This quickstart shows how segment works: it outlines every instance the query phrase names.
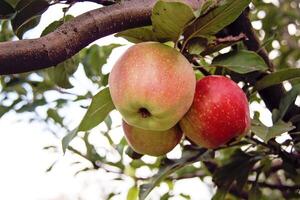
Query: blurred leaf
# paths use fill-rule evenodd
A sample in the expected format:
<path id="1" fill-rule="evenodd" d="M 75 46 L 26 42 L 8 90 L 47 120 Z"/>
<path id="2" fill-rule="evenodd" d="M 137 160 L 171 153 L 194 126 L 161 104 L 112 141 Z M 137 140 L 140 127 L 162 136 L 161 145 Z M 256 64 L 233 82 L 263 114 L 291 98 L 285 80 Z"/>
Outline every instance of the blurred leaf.
<path id="1" fill-rule="evenodd" d="M 191 198 L 191 196 L 186 194 L 180 193 L 180 196 L 186 199 L 186 200 L 190 200 Z"/>
<path id="2" fill-rule="evenodd" d="M 87 167 L 86 167 L 82 169 L 77 171 L 74 175 L 75 176 L 76 176 L 81 173 L 84 172 L 91 170 L 91 168 Z"/>
<path id="3" fill-rule="evenodd" d="M 62 148 L 64 153 L 65 153 L 67 148 L 68 148 L 71 141 L 76 137 L 78 132 L 78 128 L 76 128 L 73 130 L 65 136 L 63 137 L 62 142 Z"/>
<path id="4" fill-rule="evenodd" d="M 254 89 L 259 91 L 260 90 L 264 89 L 273 85 L 275 85 L 283 82 L 284 81 L 300 77 L 300 69 L 294 68 L 290 68 L 292 69 L 286 69 L 275 72 L 265 76 L 263 78 L 256 82 L 255 87 Z"/>
<path id="5" fill-rule="evenodd" d="M 92 101 L 88 109 L 79 126 L 78 130 L 81 131 L 85 131 L 89 130 L 93 128 L 99 124 L 106 118 L 110 111 L 111 111 L 115 108 L 110 95 L 109 88 L 105 88 L 93 97 Z"/>
<path id="6" fill-rule="evenodd" d="M 143 155 L 143 154 L 138 153 L 133 150 L 130 146 L 128 146 L 125 153 L 131 158 L 134 160 L 136 159 L 140 159 Z"/>
<path id="7" fill-rule="evenodd" d="M 50 172 L 53 168 L 57 162 L 57 159 L 56 161 L 52 163 L 50 167 L 46 169 L 46 172 Z"/>
<path id="8" fill-rule="evenodd" d="M 249 193 L 249 200 L 258 200 L 262 199 L 262 193 L 259 186 L 257 182 L 255 182 L 254 184 L 253 182 L 251 189 Z"/>
<path id="9" fill-rule="evenodd" d="M 26 104 L 22 106 L 22 107 L 17 110 L 15 111 L 19 113 L 26 112 L 30 112 L 35 111 L 36 108 L 40 106 L 46 105 L 47 103 L 45 99 L 44 98 L 36 100 L 31 103 Z"/>
<path id="10" fill-rule="evenodd" d="M 55 84 L 60 87 L 67 89 L 71 88 L 74 86 L 70 83 L 69 78 L 69 76 L 73 74 L 77 69 L 80 61 L 79 58 L 79 54 L 77 54 L 72 57 L 54 67 L 48 68 L 44 71 L 45 73 L 45 75 L 49 81 Z"/>
<path id="11" fill-rule="evenodd" d="M 140 200 L 144 200 L 147 197 L 154 187 L 158 185 L 163 179 L 177 170 L 180 169 L 185 166 L 193 163 L 198 161 L 202 159 L 202 155 L 206 152 L 206 149 L 191 149 L 193 148 L 184 150 L 182 157 L 180 159 L 168 160 L 170 159 L 165 159 L 157 174 L 151 178 L 148 184 L 144 184 L 140 186 L 140 190 L 139 195 Z"/>
<path id="12" fill-rule="evenodd" d="M 61 125 L 62 127 L 63 125 L 63 118 L 58 114 L 57 110 L 53 109 L 48 109 L 47 113 L 48 117 L 54 120 L 54 122 L 55 122 Z"/>
<path id="13" fill-rule="evenodd" d="M 213 59 L 212 64 L 210 65 L 215 66 L 224 67 L 228 69 L 237 73 L 243 74 L 255 71 L 264 71 L 268 69 L 268 67 L 264 61 L 260 56 L 255 53 L 251 51 L 241 50 L 243 51 L 231 52 L 224 54 L 222 54 Z"/>
<path id="14" fill-rule="evenodd" d="M 232 0 L 224 0 L 226 1 L 221 1 L 221 2 L 218 6 L 211 10 L 205 15 L 198 18 L 191 24 L 185 28 L 184 34 L 185 38 L 185 43 L 191 39 L 192 38 L 197 36 L 199 37 L 212 36 L 214 35 L 231 23 L 236 19 L 249 4 L 252 1 L 248 0 L 238 0 L 240 1 Z"/>
<path id="15" fill-rule="evenodd" d="M 109 131 L 111 128 L 112 124 L 112 120 L 110 116 L 108 115 L 105 119 L 104 121 Z"/>
<path id="16" fill-rule="evenodd" d="M 79 58 L 79 54 L 77 54 L 72 57 L 54 67 L 49 68 L 45 70 L 44 70 L 46 78 L 46 79 L 60 87 L 68 89 L 73 87 L 69 81 L 69 76 L 73 74 L 77 69 L 80 61 Z M 57 21 L 52 22 L 52 23 L 45 28 L 42 33 L 41 36 L 43 36 L 51 32 L 52 32 L 62 25 L 65 21 L 68 21 L 74 18 L 73 16 L 69 15 L 68 15 L 63 18 Z"/>
<path id="17" fill-rule="evenodd" d="M 0 19 L 6 19 L 10 18 L 14 15 L 15 11 L 13 7 L 8 3 L 4 0 L 1 0 L 0 3 Z"/>
<path id="18" fill-rule="evenodd" d="M 288 123 L 281 121 L 281 120 L 275 123 L 272 127 L 268 127 L 264 125 L 258 120 L 252 120 L 251 129 L 252 132 L 253 130 L 253 133 L 266 142 L 267 142 L 271 139 L 277 137 L 275 136 L 279 136 L 284 133 L 293 130 L 295 127 L 289 121 Z"/>
<path id="19" fill-rule="evenodd" d="M 178 40 L 183 30 L 187 23 L 194 19 L 195 17 L 193 13 L 193 9 L 189 5 L 179 2 L 173 1 L 173 2 L 162 0 L 158 0 L 154 6 L 152 12 L 151 20 L 152 20 L 153 31 L 156 37 L 161 41 L 170 40 L 174 41 L 174 42 Z"/>
<path id="20" fill-rule="evenodd" d="M 47 10 L 50 5 L 48 1 L 44 0 L 27 0 L 25 1 L 21 1 L 17 4 L 16 8 L 18 11 L 16 15 L 12 21 L 11 21 L 13 29 L 16 35 L 21 39 L 22 39 L 23 35 L 25 32 L 39 24 L 40 18 L 43 12 Z"/>
<path id="21" fill-rule="evenodd" d="M 14 109 L 14 106 L 22 101 L 23 100 L 19 98 L 15 100 L 14 100 L 11 105 L 7 106 L 0 105 L 0 118 L 5 114 L 11 110 Z"/>
<path id="22" fill-rule="evenodd" d="M 128 191 L 127 196 L 127 200 L 138 200 L 138 188 L 135 186 L 131 187 Z"/>
<path id="23" fill-rule="evenodd" d="M 152 26 L 147 26 L 143 27 L 130 29 L 120 32 L 115 35 L 117 37 L 122 37 L 130 42 L 135 43 L 145 42 L 150 41 L 157 41 L 157 39 L 153 31 L 152 30 Z"/>
<path id="24" fill-rule="evenodd" d="M 286 93 L 284 97 L 280 100 L 279 109 L 279 114 L 277 118 L 273 120 L 275 121 L 275 122 L 283 118 L 285 115 L 287 111 L 291 105 L 294 105 L 294 103 L 297 97 L 300 93 L 300 84 L 296 85 L 294 85 L 290 91 Z"/>
<path id="25" fill-rule="evenodd" d="M 115 47 L 116 48 L 121 46 L 123 45 L 117 44 L 111 44 L 109 45 L 103 46 L 93 45 L 89 48 L 87 49 L 83 52 L 81 52 L 82 62 L 86 75 L 93 81 L 100 84 L 100 85 L 105 86 L 107 85 L 106 80 L 107 78 L 108 80 L 108 75 L 103 75 L 102 72 L 102 68 L 107 62 L 108 57 L 109 57 Z"/>
<path id="26" fill-rule="evenodd" d="M 226 194 L 228 191 L 233 182 L 236 181 L 236 184 L 237 190 L 242 190 L 248 179 L 249 173 L 250 173 L 252 168 L 257 161 L 261 159 L 261 156 L 257 155 L 251 155 L 244 152 L 239 149 L 235 151 L 235 152 L 231 157 L 229 161 L 222 166 L 216 169 L 215 174 L 214 172 L 213 178 L 214 182 L 218 185 L 218 191 L 214 197 L 213 200 L 220 200 L 225 198 Z"/>

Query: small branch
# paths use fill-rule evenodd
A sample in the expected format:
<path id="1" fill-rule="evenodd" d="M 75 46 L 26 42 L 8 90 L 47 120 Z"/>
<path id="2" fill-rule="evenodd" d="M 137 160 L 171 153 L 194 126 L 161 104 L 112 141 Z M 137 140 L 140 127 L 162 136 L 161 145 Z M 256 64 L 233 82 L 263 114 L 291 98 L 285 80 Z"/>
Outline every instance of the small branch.
<path id="1" fill-rule="evenodd" d="M 117 3 L 117 1 L 113 0 L 69 0 L 65 1 L 69 4 L 70 4 L 78 2 L 92 2 L 105 6 L 107 6 Z"/>
<path id="2" fill-rule="evenodd" d="M 223 38 L 222 37 L 220 38 L 216 38 L 216 44 L 229 43 L 238 42 L 244 40 L 248 40 L 247 36 L 243 33 L 238 34 L 240 35 L 235 36 L 229 35 L 231 36 L 227 36 Z"/>

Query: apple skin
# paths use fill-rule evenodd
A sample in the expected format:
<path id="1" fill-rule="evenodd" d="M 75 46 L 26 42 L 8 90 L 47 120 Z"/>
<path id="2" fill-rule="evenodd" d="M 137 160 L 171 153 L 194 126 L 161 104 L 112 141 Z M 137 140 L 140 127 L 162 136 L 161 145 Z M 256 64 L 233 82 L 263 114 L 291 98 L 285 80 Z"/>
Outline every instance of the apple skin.
<path id="1" fill-rule="evenodd" d="M 249 106 L 248 101 L 244 93 L 235 82 L 230 79 L 223 76 L 217 76 L 213 75 L 205 77 L 197 82 L 196 86 L 196 90 L 193 103 L 190 109 L 180 122 L 180 126 L 186 136 L 193 142 L 203 147 L 210 148 L 216 148 L 228 142 L 234 138 L 242 135 L 248 131 L 250 127 Z"/>
<path id="2" fill-rule="evenodd" d="M 153 156 L 160 156 L 164 155 L 172 150 L 180 141 L 183 135 L 179 125 L 177 125 L 168 130 L 164 131 L 156 131 L 146 130 L 135 127 L 128 124 L 123 120 L 123 129 L 125 134 L 125 138 L 127 142 L 134 151 L 141 154 L 145 154 Z"/>
<path id="3" fill-rule="evenodd" d="M 126 122 L 131 125 L 143 129 L 161 131 L 167 130 L 175 126 L 188 110 L 192 103 L 194 95 L 196 82 L 195 76 L 191 65 L 185 57 L 173 48 L 157 42 L 143 42 L 130 47 L 118 60 L 111 71 L 109 78 L 110 93 L 114 104 L 123 117 Z"/>

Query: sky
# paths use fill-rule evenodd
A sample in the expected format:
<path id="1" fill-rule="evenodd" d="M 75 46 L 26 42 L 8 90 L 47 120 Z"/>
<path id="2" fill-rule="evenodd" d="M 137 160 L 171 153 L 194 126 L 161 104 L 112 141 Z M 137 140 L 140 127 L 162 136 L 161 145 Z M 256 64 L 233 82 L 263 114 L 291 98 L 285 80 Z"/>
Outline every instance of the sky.
<path id="1" fill-rule="evenodd" d="M 12 111 L 0 119 L 0 195 L 0 199 L 11 200 L 97 200 L 102 200 L 111 189 L 122 194 L 114 199 L 125 199 L 127 190 L 133 182 L 129 179 L 123 182 L 109 181 L 112 176 L 101 170 L 87 172 L 74 176 L 77 170 L 89 165 L 89 163 L 84 161 L 78 157 L 73 155 L 68 152 L 64 156 L 61 150 L 55 152 L 43 150 L 44 146 L 61 146 L 61 138 L 55 136 L 46 128 L 44 124 L 36 122 L 30 123 L 23 121 L 31 115 L 29 114 L 16 114 Z M 190 194 L 193 199 L 207 200 L 211 198 L 213 192 L 207 185 L 211 184 L 211 180 L 207 178 L 204 183 L 196 178 L 178 181 L 175 185 L 174 191 L 179 194 L 180 192 Z M 61 11 L 62 6 L 52 6 L 43 16 L 39 26 L 25 35 L 26 38 L 38 38 L 41 32 L 51 21 L 60 19 L 63 15 Z M 102 45 L 113 43 L 127 44 L 115 50 L 109 59 L 107 64 L 104 68 L 105 72 L 109 72 L 117 58 L 130 45 L 125 40 L 111 36 L 100 39 L 95 43 Z M 82 78 L 83 70 L 81 66 L 71 81 L 75 86 L 72 92 L 80 93 L 84 94 L 88 88 L 96 93 L 97 89 L 90 81 Z M 75 127 L 80 121 L 85 112 L 77 103 L 68 107 L 63 111 L 65 115 L 72 113 L 68 118 L 70 125 Z M 267 110 L 263 104 L 253 103 L 250 107 L 253 116 L 253 111 L 261 111 L 261 121 L 271 127 L 271 113 Z M 69 14 L 77 15 L 100 6 L 93 3 L 78 3 L 70 9 Z M 109 146 L 98 133 L 103 127 L 99 126 L 93 131 L 97 134 L 92 135 L 92 138 L 98 145 Z M 163 184 L 151 194 L 153 200 L 158 199 L 158 194 L 162 194 L 167 191 L 167 186 Z M 115 111 L 112 115 L 113 117 L 113 126 L 118 127 L 121 122 L 120 114 Z M 122 136 L 122 131 L 119 127 L 113 130 L 117 140 Z M 80 140 L 74 140 L 71 144 L 77 148 L 83 148 Z M 168 155 L 176 157 L 179 148 L 174 148 L 176 149 Z M 50 172 L 45 172 L 55 160 L 56 164 Z M 83 165 L 70 165 L 78 160 L 83 161 Z M 147 169 L 142 169 L 137 173 L 144 174 L 148 174 Z M 55 98 L 55 93 L 49 93 L 47 99 Z M 149 160 L 154 159 L 146 155 L 144 159 Z"/>

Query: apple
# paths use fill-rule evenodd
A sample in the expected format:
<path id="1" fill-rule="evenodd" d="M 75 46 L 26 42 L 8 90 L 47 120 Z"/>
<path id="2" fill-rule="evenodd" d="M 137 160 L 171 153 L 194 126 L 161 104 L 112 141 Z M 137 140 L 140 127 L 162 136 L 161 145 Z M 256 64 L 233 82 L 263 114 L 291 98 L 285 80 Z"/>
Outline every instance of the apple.
<path id="1" fill-rule="evenodd" d="M 131 47 L 121 56 L 113 67 L 109 77 L 109 86 L 112 99 L 116 108 L 121 114 L 126 122 L 131 125 L 143 129 L 161 131 L 167 130 L 175 126 L 188 110 L 192 103 L 194 95 L 196 82 L 195 76 L 191 65 L 186 58 L 175 49 L 163 44 L 156 42 L 143 42 L 135 45 Z"/>
<path id="2" fill-rule="evenodd" d="M 247 98 L 239 86 L 232 80 L 223 76 L 219 76 L 211 75 L 203 78 L 197 82 L 195 94 L 192 106 L 184 117 L 180 120 L 180 126 L 186 136 L 193 142 L 203 147 L 210 148 L 216 148 L 228 142 L 234 138 L 242 135 L 248 131 L 250 127 L 249 107 Z"/>
<path id="3" fill-rule="evenodd" d="M 179 126 L 178 125 L 168 130 L 162 131 L 154 131 L 141 129 L 130 125 L 123 121 L 123 128 L 125 135 L 126 140 L 133 150 L 141 154 L 145 154 L 153 156 L 160 156 L 164 155 L 172 150 L 180 141 L 183 135 L 181 130 Z"/>

